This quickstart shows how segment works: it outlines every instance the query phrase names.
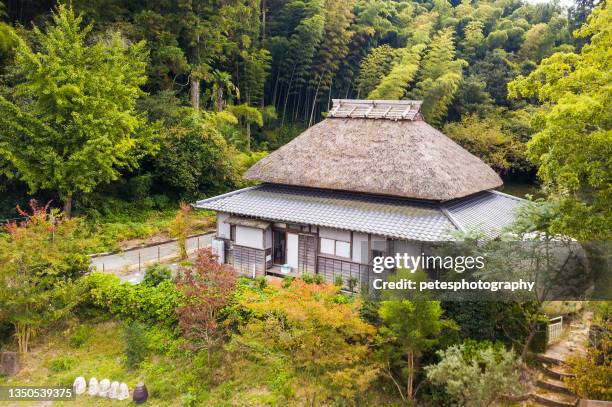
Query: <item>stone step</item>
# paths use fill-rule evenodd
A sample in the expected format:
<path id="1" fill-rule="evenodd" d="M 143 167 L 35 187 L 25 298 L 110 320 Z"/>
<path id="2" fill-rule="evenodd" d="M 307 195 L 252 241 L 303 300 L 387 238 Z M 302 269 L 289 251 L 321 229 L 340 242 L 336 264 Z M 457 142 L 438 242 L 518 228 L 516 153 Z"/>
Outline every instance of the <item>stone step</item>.
<path id="1" fill-rule="evenodd" d="M 573 407 L 577 405 L 578 401 L 576 397 L 566 394 L 559 393 L 539 388 L 538 388 L 536 392 L 532 394 L 532 400 L 545 406 L 552 407 Z"/>
<path id="2" fill-rule="evenodd" d="M 543 375 L 538 378 L 536 383 L 538 387 L 542 388 L 549 391 L 557 393 L 561 393 L 569 395 L 574 396 L 573 392 L 571 391 L 563 381 L 554 379 L 547 377 L 542 377 Z"/>
<path id="3" fill-rule="evenodd" d="M 535 354 L 535 357 L 539 362 L 544 363 L 551 365 L 564 365 L 565 363 L 564 361 L 557 358 L 551 357 L 544 354 Z"/>
<path id="4" fill-rule="evenodd" d="M 547 376 L 553 379 L 562 381 L 564 378 L 573 377 L 575 376 L 571 373 L 570 373 L 568 368 L 563 365 L 546 363 L 542 363 L 540 370 Z"/>

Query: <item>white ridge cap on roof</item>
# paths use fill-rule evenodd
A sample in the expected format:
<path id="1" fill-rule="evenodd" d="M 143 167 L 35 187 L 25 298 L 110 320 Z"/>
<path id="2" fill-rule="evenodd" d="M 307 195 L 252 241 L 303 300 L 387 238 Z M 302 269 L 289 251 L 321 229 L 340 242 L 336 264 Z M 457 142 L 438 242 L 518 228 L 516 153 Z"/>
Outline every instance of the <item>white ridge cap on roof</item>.
<path id="1" fill-rule="evenodd" d="M 367 100 L 345 99 L 333 99 L 333 106 L 328 115 L 331 118 L 362 118 L 396 120 L 407 120 L 412 121 L 420 118 L 419 114 L 422 101 L 412 100 Z"/>

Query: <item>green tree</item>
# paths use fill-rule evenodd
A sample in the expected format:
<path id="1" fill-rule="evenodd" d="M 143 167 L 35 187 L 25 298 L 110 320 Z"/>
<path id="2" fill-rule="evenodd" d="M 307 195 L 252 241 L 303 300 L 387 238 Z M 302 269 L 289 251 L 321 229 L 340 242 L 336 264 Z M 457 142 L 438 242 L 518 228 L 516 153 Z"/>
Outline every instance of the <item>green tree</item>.
<path id="1" fill-rule="evenodd" d="M 264 124 L 262 112 L 258 109 L 245 104 L 238 105 L 230 105 L 227 110 L 237 118 L 238 122 L 245 131 L 246 149 L 247 153 L 251 151 L 251 125 L 255 124 L 261 128 Z"/>
<path id="2" fill-rule="evenodd" d="M 77 235 L 78 223 L 77 219 L 63 219 L 57 211 L 48 212 L 48 206 L 41 207 L 31 200 L 31 213 L 19 210 L 21 216 L 26 216 L 26 220 L 20 224 L 13 223 L 8 225 L 6 235 L 0 235 L 0 307 L 3 319 L 14 326 L 20 353 L 28 353 L 30 340 L 39 331 L 67 315 L 78 302 L 76 281 L 88 271 L 90 260 L 80 247 Z"/>
<path id="3" fill-rule="evenodd" d="M 198 114 L 190 110 L 186 111 L 184 107 L 181 111 L 184 117 L 175 123 L 170 122 L 164 132 L 161 147 L 165 153 L 157 156 L 154 163 L 156 178 L 166 187 L 167 191 L 187 200 L 197 199 L 203 195 L 222 192 L 239 183 L 235 149 L 229 144 L 219 132 L 219 128 L 226 118 L 232 120 L 232 126 L 238 123 L 233 115 L 223 112 L 219 114 L 214 113 Z"/>
<path id="4" fill-rule="evenodd" d="M 516 140 L 511 134 L 503 129 L 503 120 L 492 113 L 482 118 L 476 115 L 467 115 L 459 122 L 448 123 L 444 127 L 444 133 L 467 150 L 482 159 L 498 172 L 502 173 L 525 169 L 527 165 L 525 161 L 525 145 Z"/>
<path id="5" fill-rule="evenodd" d="M 150 131 L 144 118 L 135 112 L 135 100 L 144 93 L 138 87 L 145 83 L 146 55 L 143 42 L 128 46 L 118 33 L 106 38 L 90 39 L 91 26 L 82 27 L 80 16 L 76 16 L 71 8 L 59 5 L 53 16 L 53 21 L 44 32 L 34 27 L 35 46 L 30 46 L 23 38 L 15 36 L 16 42 L 14 71 L 22 80 L 14 89 L 12 102 L 0 96 L 0 155 L 15 167 L 17 176 L 28 184 L 33 193 L 41 188 L 56 191 L 64 203 L 64 213 L 70 217 L 73 195 L 77 192 L 91 192 L 96 186 L 117 179 L 122 169 L 137 168 L 139 158 L 154 150 Z"/>
<path id="6" fill-rule="evenodd" d="M 413 400 L 416 392 L 414 385 L 414 379 L 418 369 L 418 362 L 424 351 L 428 350 L 438 343 L 442 329 L 450 325 L 445 321 L 441 319 L 443 311 L 438 301 L 428 301 L 390 300 L 381 302 L 379 310 L 382 325 L 379 329 L 380 355 L 386 365 L 385 373 L 394 383 L 403 400 Z M 401 386 L 394 370 L 401 370 L 405 385 Z"/>
<path id="7" fill-rule="evenodd" d="M 359 75 L 357 79 L 357 88 L 359 96 L 361 97 L 369 95 L 378 85 L 383 77 L 389 74 L 397 55 L 398 51 L 386 44 L 372 49 L 368 55 L 363 59 L 360 66 Z"/>
<path id="8" fill-rule="evenodd" d="M 446 114 L 449 106 L 459 88 L 463 75 L 462 69 L 467 63 L 463 60 L 455 58 L 455 49 L 453 41 L 453 34 L 450 29 L 446 29 L 437 35 L 429 45 L 422 62 L 422 67 L 417 78 L 418 82 L 414 90 L 409 93 L 412 97 L 423 100 L 422 112 L 426 119 L 435 124 L 439 124 Z"/>
<path id="9" fill-rule="evenodd" d="M 422 53 L 425 47 L 421 44 L 412 47 L 404 49 L 399 52 L 400 56 L 398 61 L 391 69 L 388 75 L 384 76 L 376 88 L 368 95 L 368 99 L 401 99 L 405 94 L 409 84 L 415 77 L 419 69 L 419 65 Z"/>
<path id="10" fill-rule="evenodd" d="M 570 53 L 557 53 L 543 60 L 535 71 L 526 76 L 520 76 L 508 86 L 512 97 L 535 97 L 542 105 L 533 121 L 537 131 L 528 145 L 528 156 L 539 165 L 538 175 L 549 188 L 553 196 L 561 201 L 558 219 L 553 222 L 553 231 L 568 233 L 579 239 L 610 239 L 612 228 L 612 128 L 612 110 L 608 107 L 612 92 L 609 85 L 612 81 L 612 60 L 609 53 L 612 48 L 612 33 L 609 28 L 612 23 L 610 8 L 600 5 L 594 11 L 587 24 L 575 32 L 578 37 L 591 37 L 590 42 L 583 47 L 580 54 Z"/>

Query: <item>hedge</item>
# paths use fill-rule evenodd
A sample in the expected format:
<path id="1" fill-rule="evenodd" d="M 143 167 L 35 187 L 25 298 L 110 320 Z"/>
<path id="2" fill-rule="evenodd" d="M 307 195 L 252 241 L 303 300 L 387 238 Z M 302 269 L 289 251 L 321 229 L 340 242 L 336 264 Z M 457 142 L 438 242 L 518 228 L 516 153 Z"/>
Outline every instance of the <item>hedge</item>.
<path id="1" fill-rule="evenodd" d="M 93 273 L 82 279 L 86 294 L 85 305 L 104 310 L 114 316 L 130 320 L 134 320 L 150 324 L 159 324 L 169 327 L 177 324 L 176 309 L 181 303 L 183 296 L 171 280 L 167 280 L 154 287 L 141 284 L 122 283 L 118 277 L 110 274 Z"/>

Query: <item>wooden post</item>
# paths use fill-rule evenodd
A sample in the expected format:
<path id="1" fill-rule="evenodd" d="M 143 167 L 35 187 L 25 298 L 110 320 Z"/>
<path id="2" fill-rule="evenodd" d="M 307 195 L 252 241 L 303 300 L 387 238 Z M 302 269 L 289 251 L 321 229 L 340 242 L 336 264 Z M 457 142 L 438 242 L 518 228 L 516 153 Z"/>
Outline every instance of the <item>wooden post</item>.
<path id="1" fill-rule="evenodd" d="M 160 246 L 157 246 L 157 254 L 158 264 L 160 261 Z"/>

